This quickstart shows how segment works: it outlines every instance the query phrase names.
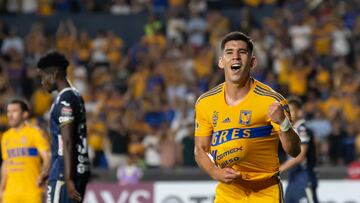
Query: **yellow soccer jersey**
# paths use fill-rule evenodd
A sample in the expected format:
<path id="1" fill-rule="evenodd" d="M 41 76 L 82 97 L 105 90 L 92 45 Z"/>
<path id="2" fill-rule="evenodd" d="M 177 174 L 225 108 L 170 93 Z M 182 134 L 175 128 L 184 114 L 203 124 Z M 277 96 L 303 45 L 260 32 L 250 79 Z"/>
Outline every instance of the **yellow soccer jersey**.
<path id="1" fill-rule="evenodd" d="M 199 97 L 195 107 L 195 136 L 212 136 L 210 150 L 210 152 L 217 166 L 222 168 L 227 167 L 231 167 L 240 172 L 243 180 L 248 181 L 260 181 L 267 180 L 277 174 L 279 168 L 278 151 L 279 136 L 278 138 L 279 125 L 272 122 L 268 116 L 268 108 L 274 102 L 280 102 L 285 111 L 286 115 L 290 118 L 289 108 L 285 99 L 269 87 L 254 79 L 250 90 L 242 102 L 235 106 L 230 106 L 226 104 L 224 95 L 225 83 L 221 84 Z"/>
<path id="2" fill-rule="evenodd" d="M 8 176 L 5 187 L 4 198 L 9 197 L 17 197 L 21 196 L 26 197 L 34 197 L 35 194 L 41 195 L 42 189 L 37 185 L 37 181 L 40 174 L 41 164 L 40 151 L 49 151 L 49 145 L 41 130 L 35 126 L 26 123 L 25 126 L 19 130 L 10 129 L 4 133 L 1 142 L 2 158 L 7 161 L 7 170 Z"/>

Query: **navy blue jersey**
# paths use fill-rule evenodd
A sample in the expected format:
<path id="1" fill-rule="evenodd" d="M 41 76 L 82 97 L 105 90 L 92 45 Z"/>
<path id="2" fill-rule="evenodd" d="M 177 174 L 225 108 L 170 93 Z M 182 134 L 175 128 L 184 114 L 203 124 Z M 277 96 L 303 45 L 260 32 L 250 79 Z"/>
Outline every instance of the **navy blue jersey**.
<path id="1" fill-rule="evenodd" d="M 73 88 L 64 88 L 58 95 L 51 108 L 50 117 L 50 127 L 52 143 L 51 149 L 52 151 L 52 163 L 49 178 L 51 180 L 64 180 L 64 169 L 63 146 L 63 139 L 61 133 L 61 127 L 67 124 L 71 123 L 75 126 L 73 136 L 71 139 L 73 139 L 75 148 L 72 154 L 75 158 L 74 169 L 70 169 L 75 171 L 75 178 L 81 178 L 89 175 L 89 170 L 90 164 L 88 154 L 86 124 L 86 113 L 83 99 L 77 90 Z"/>
<path id="2" fill-rule="evenodd" d="M 300 120 L 296 122 L 294 126 L 295 130 L 298 134 L 302 144 L 308 145 L 308 151 L 307 149 L 306 159 L 301 163 L 289 170 L 289 182 L 296 184 L 300 186 L 306 187 L 310 185 L 313 187 L 317 187 L 317 177 L 315 169 L 316 165 L 316 155 L 314 137 L 312 131 L 308 128 L 307 128 L 305 120 Z"/>

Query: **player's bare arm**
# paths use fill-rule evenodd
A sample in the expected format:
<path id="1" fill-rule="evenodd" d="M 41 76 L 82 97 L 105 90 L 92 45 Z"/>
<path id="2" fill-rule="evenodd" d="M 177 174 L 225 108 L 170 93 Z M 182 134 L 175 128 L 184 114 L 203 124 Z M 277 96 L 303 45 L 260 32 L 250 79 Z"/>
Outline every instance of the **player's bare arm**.
<path id="1" fill-rule="evenodd" d="M 80 193 L 76 190 L 74 182 L 74 171 L 75 173 L 74 166 L 75 161 L 74 158 L 73 153 L 75 149 L 73 137 L 74 137 L 73 132 L 74 125 L 71 123 L 67 123 L 67 124 L 62 126 L 61 129 L 61 134 L 63 138 L 63 148 L 64 164 L 64 171 L 65 181 L 70 198 L 80 202 L 81 201 L 81 197 Z"/>
<path id="2" fill-rule="evenodd" d="M 219 168 L 215 166 L 215 165 L 210 159 L 208 155 L 210 146 L 211 138 L 210 136 L 196 136 L 195 139 L 195 159 L 200 168 L 206 172 L 212 179 L 226 183 L 229 183 L 234 181 L 240 177 L 240 173 L 235 170 L 231 168 Z"/>
<path id="3" fill-rule="evenodd" d="M 300 141 L 299 137 L 292 127 L 290 126 L 289 128 L 280 130 L 279 137 L 283 148 L 286 153 L 293 157 L 295 157 L 299 155 L 301 151 L 300 145 Z M 270 105 L 268 115 L 271 120 L 276 123 L 280 125 L 289 118 L 287 118 L 281 105 L 279 102 L 274 102 L 274 103 Z"/>
<path id="4" fill-rule="evenodd" d="M 51 154 L 49 150 L 42 150 L 44 151 L 40 151 L 39 153 L 42 160 L 42 165 L 40 175 L 38 179 L 38 184 L 39 186 L 43 186 L 45 183 L 48 177 L 50 168 L 51 160 Z"/>
<path id="5" fill-rule="evenodd" d="M 306 144 L 301 144 L 301 150 L 300 154 L 296 157 L 291 159 L 289 159 L 280 166 L 279 169 L 280 173 L 284 172 L 290 169 L 299 164 L 306 159 L 306 155 L 308 150 L 308 145 Z"/>
<path id="6" fill-rule="evenodd" d="M 8 175 L 6 167 L 7 167 L 6 164 L 7 166 L 7 161 L 5 160 L 3 160 L 1 167 L 1 175 L 0 179 L 1 177 L 0 184 L 0 202 L 4 201 L 3 200 L 3 194 L 4 192 L 7 179 L 7 175 Z"/>

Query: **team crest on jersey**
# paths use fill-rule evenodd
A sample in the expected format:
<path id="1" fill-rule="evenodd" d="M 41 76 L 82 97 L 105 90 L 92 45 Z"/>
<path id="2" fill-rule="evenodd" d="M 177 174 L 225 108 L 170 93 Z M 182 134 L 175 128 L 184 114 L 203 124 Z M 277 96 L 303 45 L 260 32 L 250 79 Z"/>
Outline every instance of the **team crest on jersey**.
<path id="1" fill-rule="evenodd" d="M 241 110 L 240 112 L 240 116 L 239 123 L 245 125 L 249 125 L 251 121 L 251 116 L 252 112 L 247 110 Z"/>
<path id="2" fill-rule="evenodd" d="M 213 126 L 216 127 L 217 125 L 218 118 L 219 116 L 218 117 L 219 112 L 215 111 L 214 110 L 212 117 L 213 122 Z"/>

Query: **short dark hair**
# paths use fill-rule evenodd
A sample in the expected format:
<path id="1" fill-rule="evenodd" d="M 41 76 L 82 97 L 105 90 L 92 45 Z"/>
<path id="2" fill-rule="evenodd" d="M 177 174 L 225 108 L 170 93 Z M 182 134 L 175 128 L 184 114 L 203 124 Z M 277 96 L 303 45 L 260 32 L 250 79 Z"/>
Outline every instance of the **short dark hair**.
<path id="1" fill-rule="evenodd" d="M 42 56 L 38 62 L 37 67 L 41 69 L 46 69 L 50 67 L 54 67 L 66 73 L 67 67 L 69 66 L 69 62 L 64 55 L 56 51 L 51 51 L 49 52 L 43 56 Z"/>
<path id="2" fill-rule="evenodd" d="M 289 104 L 294 105 L 296 108 L 301 109 L 303 108 L 303 104 L 302 100 L 298 97 L 294 96 L 292 96 L 287 99 L 288 103 Z"/>
<path id="3" fill-rule="evenodd" d="M 254 52 L 253 51 L 253 42 L 251 38 L 247 35 L 241 32 L 237 31 L 234 31 L 227 34 L 222 38 L 221 45 L 221 50 L 224 50 L 225 46 L 226 43 L 233 40 L 238 40 L 243 41 L 247 43 L 247 48 L 248 48 L 250 53 Z"/>
<path id="4" fill-rule="evenodd" d="M 22 111 L 25 112 L 29 112 L 30 110 L 30 108 L 28 102 L 23 99 L 17 98 L 13 98 L 15 99 L 11 99 L 7 104 L 7 106 L 11 104 L 19 104 Z"/>

